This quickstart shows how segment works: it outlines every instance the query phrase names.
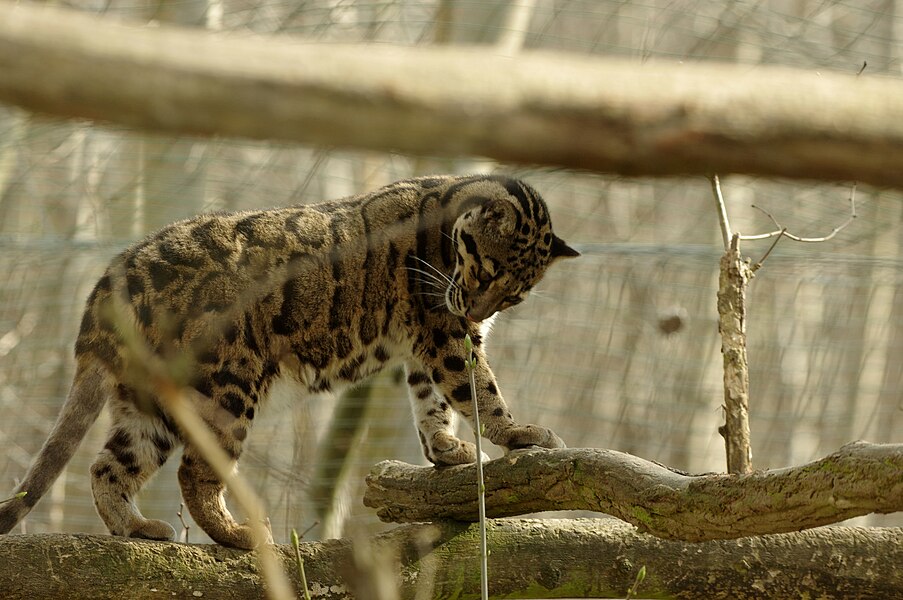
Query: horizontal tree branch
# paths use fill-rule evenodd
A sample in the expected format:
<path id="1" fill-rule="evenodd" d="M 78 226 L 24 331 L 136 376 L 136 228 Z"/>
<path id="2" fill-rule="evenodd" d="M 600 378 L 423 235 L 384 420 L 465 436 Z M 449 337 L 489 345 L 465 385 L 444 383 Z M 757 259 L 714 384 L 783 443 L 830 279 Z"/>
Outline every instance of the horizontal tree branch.
<path id="1" fill-rule="evenodd" d="M 623 598 L 643 565 L 648 575 L 639 588 L 639 597 L 764 599 L 773 598 L 903 598 L 903 560 L 903 530 L 896 528 L 829 528 L 736 541 L 720 541 L 695 544 L 657 539 L 615 519 L 490 520 L 488 533 L 490 592 L 494 597 L 562 597 Z M 265 597 L 254 553 L 217 546 L 140 541 L 108 536 L 46 534 L 0 536 L 0 597 L 9 600 L 41 598 L 75 600 L 188 598 L 249 599 Z M 373 576 L 395 575 L 401 598 L 479 598 L 478 533 L 476 525 L 444 523 L 403 526 L 354 547 L 347 539 L 300 544 L 310 593 L 317 600 L 375 598 Z M 291 547 L 278 545 L 276 552 L 299 592 L 300 587 Z"/>
<path id="2" fill-rule="evenodd" d="M 855 442 L 824 458 L 806 465 L 740 475 L 715 474 L 687 475 L 628 454 L 600 449 L 520 450 L 484 465 L 487 516 L 500 517 L 554 510 L 592 510 L 618 517 L 657 537 L 695 542 L 801 530 L 833 523 L 869 513 L 889 513 L 903 510 L 903 444 L 885 445 Z M 395 461 L 377 463 L 368 477 L 364 501 L 383 521 L 408 522 L 442 519 L 476 521 L 476 478 L 474 465 L 445 468 L 419 467 Z"/>
<path id="3" fill-rule="evenodd" d="M 290 140 L 304 143 L 436 155 L 478 155 L 511 162 L 546 164 L 634 175 L 668 175 L 744 173 L 825 180 L 851 180 L 903 188 L 903 80 L 866 76 L 832 73 L 762 66 L 627 61 L 578 55 L 524 52 L 513 58 L 497 55 L 487 48 L 444 48 L 309 44 L 273 36 L 228 35 L 166 27 L 130 27 L 68 10 L 1 0 L 0 5 L 0 101 L 53 115 L 101 120 L 161 132 Z"/>

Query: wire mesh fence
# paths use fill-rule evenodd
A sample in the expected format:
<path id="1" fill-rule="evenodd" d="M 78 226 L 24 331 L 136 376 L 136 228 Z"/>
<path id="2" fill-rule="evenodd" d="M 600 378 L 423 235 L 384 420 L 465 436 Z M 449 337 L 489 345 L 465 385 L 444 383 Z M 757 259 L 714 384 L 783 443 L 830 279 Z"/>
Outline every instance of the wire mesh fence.
<path id="1" fill-rule="evenodd" d="M 72 347 L 85 298 L 109 259 L 128 244 L 167 223 L 203 211 L 261 208 L 339 198 L 420 173 L 501 171 L 524 177 L 547 197 L 558 233 L 585 254 L 552 270 L 527 303 L 500 316 L 488 347 L 502 390 L 520 421 L 547 424 L 571 445 L 614 448 L 690 471 L 723 470 L 721 361 L 715 300 L 720 240 L 713 199 L 705 179 L 644 180 L 502 165 L 471 158 L 455 160 L 329 150 L 259 142 L 164 137 L 101 125 L 55 121 L 0 106 L 0 407 L 7 416 L 0 424 L 0 490 L 12 488 L 49 431 L 73 375 Z M 542 0 L 536 2 L 295 0 L 126 2 L 70 2 L 70 6 L 116 19 L 166 22 L 235 32 L 287 35 L 318 42 L 484 45 L 489 54 L 507 37 L 529 50 L 624 56 L 634 60 L 725 61 L 859 72 L 865 77 L 899 77 L 903 34 L 903 3 L 890 0 L 854 2 L 815 0 L 754 2 Z M 903 429 L 903 199 L 898 192 L 858 189 L 855 222 L 822 245 L 780 242 L 750 287 L 751 422 L 754 466 L 766 469 L 805 462 L 858 438 L 892 443 Z M 302 402 L 288 381 L 278 388 L 250 437 L 241 468 L 269 503 L 276 541 L 285 541 L 289 530 L 324 521 L 312 535 L 337 535 L 350 528 L 379 529 L 372 512 L 360 505 L 362 478 L 371 464 L 386 458 L 422 462 L 403 388 L 391 372 L 376 378 L 366 398 L 341 411 L 343 399 L 325 396 Z M 761 206 L 795 234 L 822 236 L 848 217 L 850 185 L 795 183 L 729 176 L 723 181 L 733 227 L 744 234 L 774 229 L 771 221 L 750 204 Z M 104 439 L 102 418 L 50 495 L 25 521 L 29 531 L 102 531 L 92 507 L 87 470 Z M 139 499 L 144 514 L 178 523 L 179 495 L 171 463 Z M 336 510 L 324 512 L 310 491 L 341 473 Z M 330 451 L 338 430 L 350 438 L 347 455 Z M 768 241 L 743 244 L 753 259 L 765 252 Z M 873 524 L 901 524 L 898 516 L 863 518 Z M 191 541 L 206 539 L 192 528 Z"/>

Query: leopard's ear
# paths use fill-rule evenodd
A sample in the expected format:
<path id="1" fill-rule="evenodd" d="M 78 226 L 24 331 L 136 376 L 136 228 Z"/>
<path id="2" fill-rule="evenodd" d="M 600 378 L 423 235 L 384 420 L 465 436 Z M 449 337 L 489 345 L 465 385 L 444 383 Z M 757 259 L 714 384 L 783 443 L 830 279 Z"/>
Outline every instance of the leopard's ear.
<path id="1" fill-rule="evenodd" d="M 556 235 L 553 235 L 551 246 L 551 259 L 576 257 L 580 256 L 580 253 L 572 248 L 563 240 Z"/>
<path id="2" fill-rule="evenodd" d="M 485 222 L 500 234 L 507 237 L 513 233 L 517 225 L 517 218 L 513 205 L 506 200 L 495 199 L 487 202 L 480 207 L 480 213 Z"/>

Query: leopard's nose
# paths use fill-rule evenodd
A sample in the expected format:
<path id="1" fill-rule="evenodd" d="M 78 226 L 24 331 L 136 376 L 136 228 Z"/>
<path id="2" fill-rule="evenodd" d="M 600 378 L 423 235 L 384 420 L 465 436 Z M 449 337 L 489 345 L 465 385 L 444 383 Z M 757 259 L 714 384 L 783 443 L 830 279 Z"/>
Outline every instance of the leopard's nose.
<path id="1" fill-rule="evenodd" d="M 465 317 L 472 322 L 479 323 L 497 312 L 494 305 L 478 304 L 473 304 L 465 313 Z"/>

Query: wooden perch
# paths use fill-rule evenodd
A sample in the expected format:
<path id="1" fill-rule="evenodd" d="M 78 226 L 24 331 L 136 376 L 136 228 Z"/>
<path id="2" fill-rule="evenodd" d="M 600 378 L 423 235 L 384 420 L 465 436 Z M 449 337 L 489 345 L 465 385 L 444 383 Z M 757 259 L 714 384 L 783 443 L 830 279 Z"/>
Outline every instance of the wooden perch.
<path id="1" fill-rule="evenodd" d="M 57 116 L 96 119 L 160 132 L 248 137 L 431 155 L 484 156 L 504 161 L 555 165 L 633 175 L 667 175 L 743 173 L 828 180 L 851 180 L 903 188 L 903 80 L 764 66 L 652 61 L 645 63 L 569 54 L 524 52 L 512 59 L 482 48 L 399 47 L 302 43 L 287 37 L 224 34 L 167 27 L 130 27 L 70 10 L 1 0 L 0 5 L 0 101 Z"/>
<path id="2" fill-rule="evenodd" d="M 511 520 L 489 521 L 490 593 L 495 597 L 548 597 L 623 598 L 641 566 L 646 566 L 647 577 L 639 589 L 639 597 L 763 599 L 777 598 L 903 598 L 903 555 L 903 530 L 896 528 L 863 528 L 835 527 L 735 541 L 717 541 L 694 544 L 664 540 L 638 533 L 633 527 L 613 519 L 539 520 Z M 215 546 L 141 541 L 108 536 L 46 534 L 0 536 L 0 595 L 4 600 L 105 599 L 156 600 L 163 598 L 253 599 L 266 597 L 255 553 Z M 400 598 L 462 599 L 479 598 L 478 534 L 476 525 L 448 523 L 403 526 L 354 546 L 347 539 L 300 544 L 310 593 L 317 600 L 346 600 L 350 597 L 373 598 L 373 576 L 395 576 Z M 302 598 L 290 546 L 276 546 L 276 554 Z M 365 563 L 382 567 L 377 574 Z"/>
<path id="3" fill-rule="evenodd" d="M 687 475 L 621 452 L 598 449 L 524 450 L 514 452 L 484 465 L 487 517 L 501 517 L 553 510 L 582 510 L 597 511 L 618 517 L 657 537 L 695 542 L 801 530 L 833 523 L 872 512 L 887 513 L 903 510 L 903 444 L 879 445 L 857 441 L 824 458 L 806 465 L 740 475 L 715 474 Z M 364 503 L 375 509 L 383 521 L 410 522 L 444 519 L 474 521 L 477 515 L 475 466 L 470 465 L 440 469 L 414 466 L 395 461 L 377 463 L 368 477 Z"/>

